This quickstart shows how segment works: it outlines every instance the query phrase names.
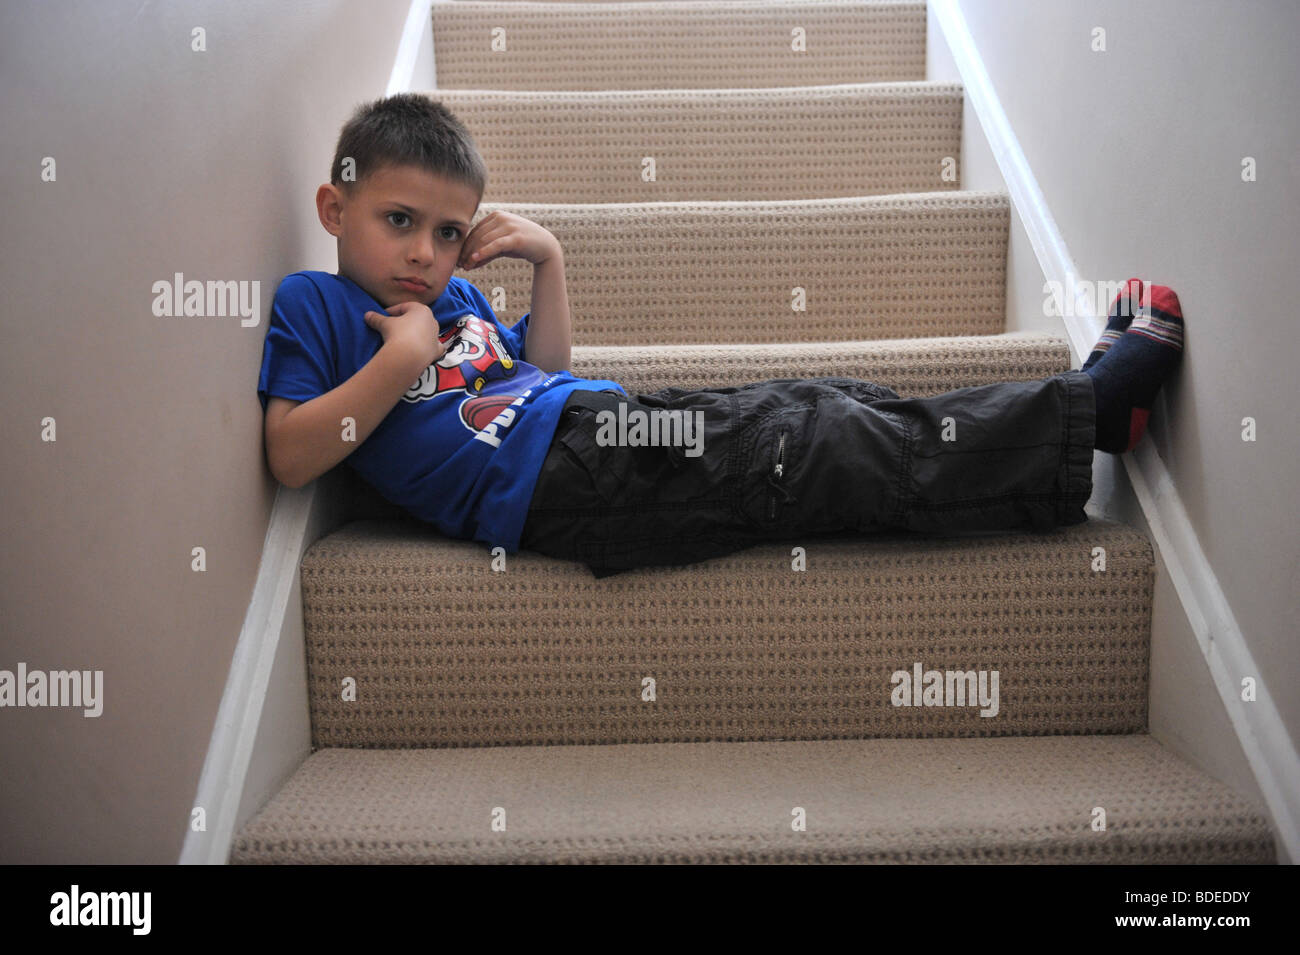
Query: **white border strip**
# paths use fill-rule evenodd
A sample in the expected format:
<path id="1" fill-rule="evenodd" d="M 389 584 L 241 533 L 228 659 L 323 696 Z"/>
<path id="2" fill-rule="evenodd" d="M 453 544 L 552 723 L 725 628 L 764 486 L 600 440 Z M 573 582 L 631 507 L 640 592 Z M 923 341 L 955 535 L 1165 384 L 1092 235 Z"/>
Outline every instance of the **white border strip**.
<path id="1" fill-rule="evenodd" d="M 411 90 L 421 56 L 427 51 L 431 56 L 432 46 L 432 0 L 412 0 L 403 29 L 393 66 L 385 93 L 385 97 Z"/>
<path id="2" fill-rule="evenodd" d="M 1291 859 L 1300 859 L 1300 760 L 1295 747 L 1188 516 L 1178 496 L 1171 477 L 1148 434 L 1133 452 L 1122 456 L 1134 490 L 1233 727 L 1271 813 L 1279 835 Z M 1074 280 L 1077 273 L 1062 236 L 1004 112 L 956 0 L 929 0 L 952 54 L 971 104 L 986 136 L 1046 279 L 1081 294 L 1086 290 Z M 1061 311 L 1076 359 L 1087 355 L 1105 323 L 1083 301 Z M 1244 675 L 1255 676 L 1258 700 L 1248 705 L 1242 704 L 1238 680 Z"/>
<path id="3" fill-rule="evenodd" d="M 306 539 L 318 481 L 300 489 L 278 488 L 272 510 L 255 585 L 232 661 L 193 805 L 204 808 L 207 831 L 197 832 L 188 826 L 179 861 L 183 864 L 224 864 L 227 860 L 281 634 L 292 609 L 288 606 L 304 549 L 312 543 Z"/>

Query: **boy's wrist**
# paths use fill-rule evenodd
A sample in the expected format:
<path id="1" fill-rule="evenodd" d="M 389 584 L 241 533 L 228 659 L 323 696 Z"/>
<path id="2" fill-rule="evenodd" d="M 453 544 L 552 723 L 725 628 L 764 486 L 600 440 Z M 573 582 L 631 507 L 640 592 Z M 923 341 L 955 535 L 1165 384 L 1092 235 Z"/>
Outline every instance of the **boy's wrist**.
<path id="1" fill-rule="evenodd" d="M 544 265 L 554 262 L 563 263 L 563 250 L 558 240 L 554 240 L 552 249 L 546 253 L 542 258 L 532 263 L 535 268 Z"/>

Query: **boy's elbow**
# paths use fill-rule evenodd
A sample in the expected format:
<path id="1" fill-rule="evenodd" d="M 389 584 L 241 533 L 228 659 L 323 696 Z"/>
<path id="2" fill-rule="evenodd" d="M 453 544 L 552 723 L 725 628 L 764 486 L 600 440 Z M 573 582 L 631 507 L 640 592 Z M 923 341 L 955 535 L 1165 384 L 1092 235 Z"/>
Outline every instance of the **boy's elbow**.
<path id="1" fill-rule="evenodd" d="M 300 488 L 307 482 L 298 471 L 282 460 L 282 455 L 278 454 L 276 445 L 268 439 L 266 443 L 266 457 L 268 467 L 273 477 L 281 484 L 291 488 Z"/>
<path id="2" fill-rule="evenodd" d="M 307 473 L 302 468 L 291 463 L 275 462 L 271 468 L 273 476 L 282 484 L 292 489 L 303 488 L 319 475 Z"/>
<path id="3" fill-rule="evenodd" d="M 300 488 L 304 483 L 299 476 L 294 473 L 289 469 L 279 464 L 273 459 L 268 456 L 268 465 L 272 475 L 280 484 L 290 488 Z"/>
<path id="4" fill-rule="evenodd" d="M 311 481 L 311 476 L 305 475 L 297 464 L 301 454 L 296 450 L 292 432 L 286 430 L 289 426 L 287 419 L 291 410 L 301 403 L 278 397 L 271 397 L 264 421 L 264 446 L 267 465 L 273 477 L 280 483 L 290 488 L 299 488 Z"/>

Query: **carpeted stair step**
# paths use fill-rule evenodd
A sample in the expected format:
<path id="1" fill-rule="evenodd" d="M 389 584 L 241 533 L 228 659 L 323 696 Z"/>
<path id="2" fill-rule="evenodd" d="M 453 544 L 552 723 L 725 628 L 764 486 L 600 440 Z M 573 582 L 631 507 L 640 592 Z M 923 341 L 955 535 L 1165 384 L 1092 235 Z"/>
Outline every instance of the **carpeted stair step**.
<path id="1" fill-rule="evenodd" d="M 1277 859 L 1268 822 L 1254 805 L 1144 735 L 980 739 L 869 740 L 383 750 L 327 749 L 312 754 L 279 794 L 236 835 L 231 863 L 1071 863 L 1117 864 L 1272 863 Z M 1097 806 L 1105 811 L 1105 831 L 1093 828 Z M 791 826 L 801 808 L 806 831 Z"/>
<path id="2" fill-rule="evenodd" d="M 963 90 L 960 85 L 926 82 L 714 90 L 563 91 L 437 90 L 427 94 L 443 103 L 466 124 L 482 154 L 491 159 L 485 202 L 623 202 L 798 199 L 954 190 L 958 188 Z"/>
<path id="3" fill-rule="evenodd" d="M 593 204 L 482 204 L 474 222 L 501 207 L 543 225 L 562 244 L 575 346 L 668 344 L 771 343 L 991 335 L 1005 331 L 1006 252 L 1010 211 L 1008 196 L 992 191 L 808 200 L 748 202 Z M 485 292 L 501 320 L 511 324 L 530 309 L 533 267 L 523 259 L 504 257 L 458 274 Z"/>
<path id="4" fill-rule="evenodd" d="M 924 79 L 926 62 L 926 10 L 924 0 L 770 0 L 766 2 L 630 2 L 611 4 L 459 1 L 432 5 L 437 86 L 510 90 L 585 90 L 783 86 Z"/>
<path id="5" fill-rule="evenodd" d="M 958 388 L 1015 380 L 1038 380 L 1070 369 L 1071 359 L 1067 340 L 1049 335 L 1008 334 L 992 336 L 770 345 L 714 345 L 704 348 L 689 345 L 573 347 L 571 371 L 580 378 L 617 380 L 629 394 L 652 392 L 667 387 L 691 388 L 725 387 L 778 378 L 851 377 L 887 385 L 904 397 L 933 395 Z"/>
<path id="6" fill-rule="evenodd" d="M 448 540 L 428 525 L 409 521 L 356 521 L 317 541 L 303 556 L 301 578 L 313 742 L 316 747 L 500 746 L 720 740 L 1130 733 L 1146 729 L 1152 552 L 1146 539 L 1129 527 L 1098 521 L 1052 532 L 938 539 L 915 536 L 818 538 L 757 547 L 683 568 L 651 567 L 597 581 L 582 564 L 521 551 L 497 566 L 484 543 Z M 914 674 L 919 664 L 923 687 L 942 673 L 946 701 L 983 681 L 985 700 L 991 700 L 996 676 L 997 705 L 903 705 L 894 699 L 896 673 Z M 792 545 L 804 548 L 806 571 L 793 570 Z M 348 679 L 355 681 L 355 700 L 343 692 Z M 652 680 L 655 700 L 643 697 Z"/>

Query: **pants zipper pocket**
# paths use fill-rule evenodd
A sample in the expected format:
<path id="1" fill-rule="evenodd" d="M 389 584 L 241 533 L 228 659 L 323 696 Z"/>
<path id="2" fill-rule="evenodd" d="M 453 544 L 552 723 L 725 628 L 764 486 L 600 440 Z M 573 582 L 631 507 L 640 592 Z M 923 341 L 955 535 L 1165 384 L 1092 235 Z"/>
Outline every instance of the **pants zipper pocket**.
<path id="1" fill-rule="evenodd" d="M 779 481 L 783 478 L 784 464 L 784 455 L 787 432 L 783 429 L 779 436 L 775 462 L 769 482 L 775 488 L 780 489 Z M 769 495 L 769 520 L 774 520 L 776 516 L 776 493 Z"/>

